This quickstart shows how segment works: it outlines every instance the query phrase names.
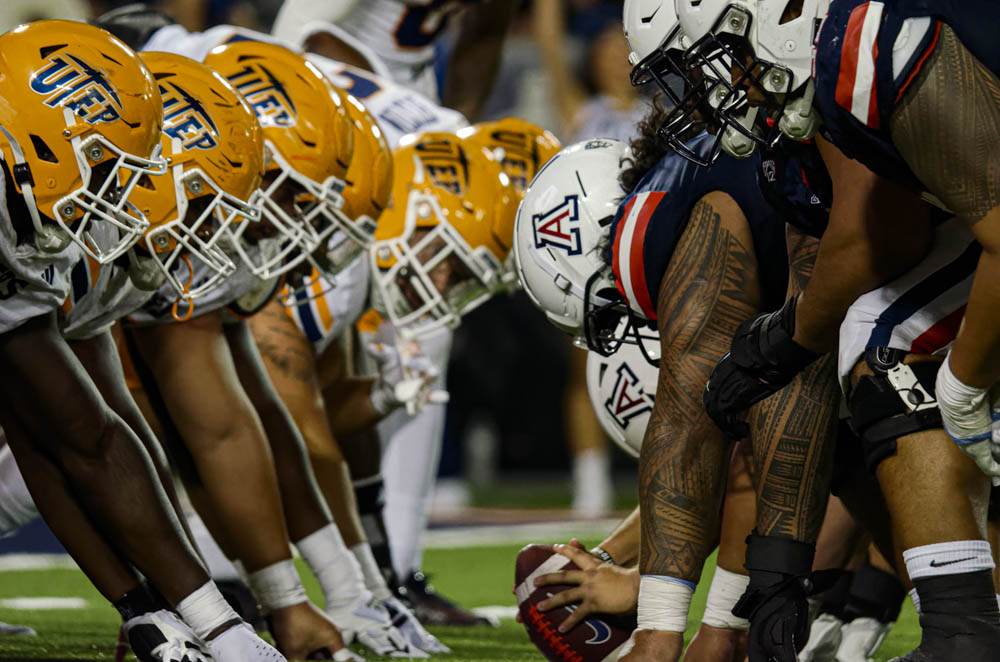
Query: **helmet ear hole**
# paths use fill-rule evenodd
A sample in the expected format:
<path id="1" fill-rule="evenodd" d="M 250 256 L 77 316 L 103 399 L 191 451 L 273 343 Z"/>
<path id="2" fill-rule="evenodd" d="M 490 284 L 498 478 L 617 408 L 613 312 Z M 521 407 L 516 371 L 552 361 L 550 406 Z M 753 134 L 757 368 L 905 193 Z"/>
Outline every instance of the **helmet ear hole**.
<path id="1" fill-rule="evenodd" d="M 41 137 L 34 134 L 30 134 L 30 138 L 38 159 L 44 161 L 51 163 L 58 163 L 59 161 L 53 152 Z"/>
<path id="2" fill-rule="evenodd" d="M 804 0 L 789 0 L 782 13 L 779 24 L 784 24 L 798 18 L 802 15 Z"/>

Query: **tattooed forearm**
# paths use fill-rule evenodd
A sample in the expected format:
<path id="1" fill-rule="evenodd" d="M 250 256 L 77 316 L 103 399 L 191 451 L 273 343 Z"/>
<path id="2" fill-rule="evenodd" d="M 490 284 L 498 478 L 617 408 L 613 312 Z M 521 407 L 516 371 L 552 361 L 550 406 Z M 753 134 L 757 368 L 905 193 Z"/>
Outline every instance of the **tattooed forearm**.
<path id="1" fill-rule="evenodd" d="M 308 382 L 313 379 L 314 369 L 313 364 L 315 360 L 308 342 L 292 321 L 288 317 L 280 303 L 272 302 L 262 311 L 250 318 L 249 322 L 252 333 L 269 372 L 278 372 L 284 377 Z"/>
<path id="2" fill-rule="evenodd" d="M 906 162 L 927 188 L 960 216 L 974 224 L 1000 205 L 1000 81 L 963 46 L 950 27 L 942 25 L 937 47 L 893 114 L 890 125 L 893 141 Z"/>
<path id="3" fill-rule="evenodd" d="M 760 534 L 783 536 L 811 542 L 816 539 L 826 509 L 839 395 L 835 373 L 835 357 L 831 354 L 815 363 L 797 377 L 791 384 L 753 408 L 750 414 L 751 434 L 758 477 L 757 529 Z M 804 287 L 811 274 L 819 242 L 790 228 L 788 235 L 789 265 L 789 295 L 795 295 Z"/>
<path id="4" fill-rule="evenodd" d="M 725 468 L 729 458 L 729 444 L 704 411 L 700 396 L 711 370 L 727 350 L 737 325 L 755 313 L 759 298 L 756 261 L 751 249 L 745 221 L 729 198 L 717 209 L 705 198 L 696 205 L 661 284 L 657 305 L 662 351 L 659 384 L 640 459 L 641 542 L 640 571 L 697 581 L 703 563 L 717 539 L 721 501 L 724 493 Z"/>

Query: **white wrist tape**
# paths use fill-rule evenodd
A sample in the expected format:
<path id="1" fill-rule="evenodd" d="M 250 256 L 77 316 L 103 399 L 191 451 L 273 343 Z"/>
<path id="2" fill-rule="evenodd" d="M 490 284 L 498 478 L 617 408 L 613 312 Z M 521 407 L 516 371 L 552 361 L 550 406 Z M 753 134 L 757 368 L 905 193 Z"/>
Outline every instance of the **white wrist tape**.
<path id="1" fill-rule="evenodd" d="M 706 606 L 702 619 L 702 623 L 713 627 L 732 630 L 747 631 L 749 627 L 749 620 L 732 615 L 732 609 L 746 590 L 749 582 L 749 577 L 728 571 L 717 566 L 707 598 Z"/>
<path id="2" fill-rule="evenodd" d="M 990 438 L 991 420 L 988 389 L 969 386 L 957 378 L 951 370 L 950 357 L 945 359 L 938 371 L 935 389 L 935 393 L 947 432 L 959 443 L 972 443 Z"/>
<path id="3" fill-rule="evenodd" d="M 265 611 L 272 611 L 281 609 L 306 602 L 308 598 L 292 560 L 288 559 L 274 564 L 250 574 L 250 584 L 254 594 Z"/>
<path id="4" fill-rule="evenodd" d="M 209 581 L 180 601 L 176 606 L 178 612 L 182 618 L 201 640 L 207 640 L 208 636 L 227 622 L 237 621 L 242 622 L 239 616 L 229 605 L 213 582 Z"/>
<path id="5" fill-rule="evenodd" d="M 689 582 L 669 577 L 654 575 L 642 575 L 640 581 L 638 604 L 638 629 L 671 631 L 683 633 L 686 629 L 688 612 L 695 586 Z"/>
<path id="6" fill-rule="evenodd" d="M 399 406 L 399 402 L 396 400 L 394 390 L 384 381 L 378 376 L 372 383 L 369 397 L 373 408 L 380 416 L 385 416 Z"/>

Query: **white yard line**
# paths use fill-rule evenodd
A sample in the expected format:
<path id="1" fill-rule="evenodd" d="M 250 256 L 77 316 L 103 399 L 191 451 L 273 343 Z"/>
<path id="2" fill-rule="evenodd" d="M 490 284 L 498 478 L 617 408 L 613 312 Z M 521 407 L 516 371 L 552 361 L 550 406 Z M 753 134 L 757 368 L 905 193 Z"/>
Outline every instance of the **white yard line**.
<path id="1" fill-rule="evenodd" d="M 87 601 L 81 598 L 73 597 L 16 597 L 18 598 L 0 599 L 0 608 L 23 610 L 70 610 L 87 608 L 88 604 Z"/>

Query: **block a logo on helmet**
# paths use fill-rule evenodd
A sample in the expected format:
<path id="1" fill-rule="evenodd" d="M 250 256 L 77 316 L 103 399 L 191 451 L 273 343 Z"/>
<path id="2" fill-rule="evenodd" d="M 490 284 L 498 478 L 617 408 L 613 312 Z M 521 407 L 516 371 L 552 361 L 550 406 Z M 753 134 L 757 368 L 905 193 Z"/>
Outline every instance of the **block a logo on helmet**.
<path id="1" fill-rule="evenodd" d="M 72 54 L 67 53 L 50 57 L 46 62 L 46 66 L 31 76 L 30 87 L 36 93 L 45 97 L 45 105 L 51 108 L 64 107 L 89 124 L 112 123 L 121 118 L 122 104 L 119 95 L 104 73 Z"/>
<path id="2" fill-rule="evenodd" d="M 160 81 L 159 88 L 164 110 L 164 121 L 163 132 L 173 138 L 180 140 L 184 151 L 195 149 L 208 150 L 218 146 L 218 129 L 201 102 L 192 96 L 184 89 L 172 81 Z"/>
<path id="3" fill-rule="evenodd" d="M 566 195 L 562 202 L 552 209 L 532 216 L 535 247 L 551 246 L 564 251 L 569 255 L 579 255 L 582 250 L 579 223 L 578 195 Z"/>
<path id="4" fill-rule="evenodd" d="M 604 402 L 604 408 L 611 417 L 622 429 L 626 429 L 633 418 L 651 412 L 654 400 L 653 396 L 647 393 L 640 382 L 639 378 L 627 363 L 623 363 L 617 367 L 616 379 L 611 394 Z"/>
<path id="5" fill-rule="evenodd" d="M 267 128 L 271 127 L 286 128 L 294 127 L 297 123 L 297 113 L 295 105 L 281 82 L 260 62 L 254 62 L 238 72 L 229 76 L 229 80 L 254 110 L 262 127 Z"/>

